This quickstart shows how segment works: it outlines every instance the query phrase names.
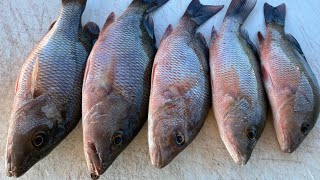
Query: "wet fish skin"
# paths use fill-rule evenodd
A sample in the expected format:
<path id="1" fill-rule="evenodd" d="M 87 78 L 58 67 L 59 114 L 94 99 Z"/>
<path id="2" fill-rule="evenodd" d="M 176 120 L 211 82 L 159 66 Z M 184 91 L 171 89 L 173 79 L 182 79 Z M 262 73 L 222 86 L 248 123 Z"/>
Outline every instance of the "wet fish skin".
<path id="1" fill-rule="evenodd" d="M 254 46 L 247 33 L 241 26 L 256 4 L 256 0 L 232 0 L 223 22 L 221 31 L 219 35 L 213 27 L 210 51 L 210 66 L 212 91 L 213 107 L 221 138 L 234 161 L 240 165 L 245 165 L 248 161 L 252 153 L 254 147 L 261 135 L 265 126 L 267 106 L 266 99 L 259 68 L 257 56 L 254 50 Z"/>
<path id="2" fill-rule="evenodd" d="M 273 7 L 266 3 L 264 6 L 264 11 L 267 30 L 265 39 L 260 32 L 258 35 L 261 63 L 264 84 L 266 89 L 273 114 L 273 121 L 277 137 L 281 150 L 288 153 L 295 151 L 315 125 L 319 114 L 319 106 L 320 102 L 319 93 L 319 85 L 316 78 L 309 65 L 297 40 L 290 34 L 284 32 L 286 8 L 284 3 L 277 7 Z"/>
<path id="3" fill-rule="evenodd" d="M 93 45 L 92 43 L 99 33 L 99 29 L 97 25 L 93 23 L 88 23 L 83 29 L 81 26 L 81 17 L 86 5 L 86 1 L 70 1 L 62 0 L 63 7 L 61 13 L 57 21 L 51 25 L 47 33 L 32 51 L 27 58 L 21 69 L 16 85 L 16 94 L 14 100 L 8 135 L 6 151 L 6 172 L 8 176 L 18 177 L 22 175 L 32 167 L 37 162 L 47 155 L 74 129 L 81 117 L 81 90 L 86 60 L 89 53 Z"/>
<path id="4" fill-rule="evenodd" d="M 153 21 L 149 13 L 167 2 L 169 0 L 151 0 L 147 1 L 135 0 L 121 16 L 116 19 L 114 13 L 110 14 L 94 47 L 88 61 L 83 89 L 83 134 L 84 148 L 87 164 L 93 179 L 99 178 L 133 139 L 140 130 L 147 118 L 147 114 L 151 77 L 151 70 L 154 57 L 156 52 Z"/>
<path id="5" fill-rule="evenodd" d="M 149 107 L 148 126 L 148 135 L 149 149 L 152 165 L 157 168 L 162 168 L 169 164 L 172 160 L 190 144 L 197 135 L 203 124 L 211 105 L 210 80 L 208 59 L 209 61 L 209 54 L 206 42 L 202 34 L 196 32 L 197 28 L 206 21 L 221 10 L 224 6 L 207 6 L 203 5 L 197 0 L 193 0 L 188 7 L 184 15 L 175 29 L 170 25 L 167 29 L 161 42 L 153 66 L 151 91 Z"/>

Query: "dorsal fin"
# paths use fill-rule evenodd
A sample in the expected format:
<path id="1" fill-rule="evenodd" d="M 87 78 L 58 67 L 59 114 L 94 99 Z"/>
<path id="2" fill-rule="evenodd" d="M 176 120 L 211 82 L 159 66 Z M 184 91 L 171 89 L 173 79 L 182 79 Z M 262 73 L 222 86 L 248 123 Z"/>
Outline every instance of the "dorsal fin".
<path id="1" fill-rule="evenodd" d="M 150 37 L 150 38 L 155 39 L 154 30 L 154 23 L 152 18 L 149 14 L 144 17 L 145 18 L 144 21 L 144 26 L 146 29 Z"/>
<path id="2" fill-rule="evenodd" d="M 301 47 L 297 40 L 295 39 L 293 35 L 289 34 L 286 34 L 287 39 L 292 46 L 305 58 L 303 59 L 306 59 Z"/>
<path id="3" fill-rule="evenodd" d="M 241 34 L 244 39 L 250 47 L 254 52 L 256 55 L 257 53 L 257 49 L 255 45 L 250 38 L 247 30 L 243 29 L 241 29 Z"/>

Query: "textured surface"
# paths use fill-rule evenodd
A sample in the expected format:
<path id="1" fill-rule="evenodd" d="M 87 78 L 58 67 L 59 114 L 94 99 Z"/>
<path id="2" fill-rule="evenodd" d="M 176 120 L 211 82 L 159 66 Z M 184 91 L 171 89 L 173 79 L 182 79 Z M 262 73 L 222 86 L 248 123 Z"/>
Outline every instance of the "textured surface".
<path id="1" fill-rule="evenodd" d="M 148 152 L 147 139 L 147 128 L 146 124 L 138 135 L 114 163 L 101 179 L 136 179 L 141 178 L 148 179 L 155 178 L 186 179 L 203 178 L 257 178 L 261 177 L 272 178 L 320 179 L 320 126 L 319 122 L 297 150 L 292 154 L 285 154 L 280 151 L 271 121 L 270 116 L 261 138 L 257 144 L 247 165 L 243 167 L 235 165 L 219 137 L 216 121 L 211 110 L 208 117 L 198 136 L 172 163 L 162 170 L 152 168 Z M 4 151 L 9 118 L 13 99 L 15 82 L 18 72 L 28 53 L 47 31 L 48 27 L 58 16 L 60 9 L 60 4 L 59 0 L 53 1 L 37 0 L 23 1 L 13 0 L 9 1 L 1 0 L 0 5 L 2 9 L 0 13 L 0 37 L 2 41 L 0 48 L 0 88 L 0 119 L 1 123 L 0 132 L 0 179 L 5 179 L 4 172 Z M 89 174 L 85 162 L 83 150 L 81 122 L 78 127 L 46 158 L 32 168 L 20 179 L 89 179 Z M 299 42 L 311 67 L 320 82 L 320 50 L 320 29 L 318 28 L 320 12 L 318 9 L 320 1 L 314 0 L 303 1 L 295 0 L 284 0 L 287 4 L 286 31 L 294 35 Z M 124 11 L 130 0 L 109 1 L 89 0 L 83 19 L 83 24 L 89 20 L 97 22 L 101 27 L 109 13 L 114 10 L 118 14 Z M 159 40 L 169 23 L 176 24 L 188 5 L 189 1 L 172 0 L 158 11 L 154 15 L 157 43 Z M 257 5 L 247 20 L 245 27 L 256 44 L 256 34 L 258 30 L 265 32 L 263 17 L 263 1 L 258 1 Z M 220 29 L 221 24 L 226 8 L 200 28 L 208 41 L 212 25 Z M 201 0 L 205 4 L 229 4 L 230 0 Z M 267 0 L 272 5 L 278 5 L 277 0 Z"/>

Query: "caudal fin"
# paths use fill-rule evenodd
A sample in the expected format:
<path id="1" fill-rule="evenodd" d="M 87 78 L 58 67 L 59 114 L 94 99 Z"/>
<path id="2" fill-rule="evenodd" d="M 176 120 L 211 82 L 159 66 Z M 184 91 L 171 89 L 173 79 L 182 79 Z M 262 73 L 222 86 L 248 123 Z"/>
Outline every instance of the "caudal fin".
<path id="1" fill-rule="evenodd" d="M 64 5 L 70 3 L 77 3 L 84 6 L 86 5 L 87 0 L 62 0 L 62 4 Z"/>
<path id="2" fill-rule="evenodd" d="M 192 0 L 192 1 L 189 5 L 185 13 L 185 16 L 187 16 L 196 23 L 196 24 L 200 26 L 210 18 L 216 14 L 224 7 L 223 5 L 219 6 L 206 5 L 202 5 L 199 0 Z"/>
<path id="3" fill-rule="evenodd" d="M 286 7 L 284 3 L 276 7 L 274 7 L 270 5 L 267 3 L 265 3 L 264 6 L 264 13 L 266 25 L 267 24 L 274 22 L 282 26 L 286 26 L 285 25 Z"/>
<path id="4" fill-rule="evenodd" d="M 146 5 L 147 9 L 147 13 L 149 13 L 156 10 L 157 9 L 169 1 L 170 0 L 133 0 L 132 4 L 133 3 L 139 3 L 143 5 Z"/>
<path id="5" fill-rule="evenodd" d="M 232 0 L 232 2 L 230 4 L 226 14 L 226 17 L 233 17 L 238 20 L 239 23 L 242 24 L 243 24 L 246 19 L 249 15 L 255 6 L 256 4 L 256 0 Z"/>

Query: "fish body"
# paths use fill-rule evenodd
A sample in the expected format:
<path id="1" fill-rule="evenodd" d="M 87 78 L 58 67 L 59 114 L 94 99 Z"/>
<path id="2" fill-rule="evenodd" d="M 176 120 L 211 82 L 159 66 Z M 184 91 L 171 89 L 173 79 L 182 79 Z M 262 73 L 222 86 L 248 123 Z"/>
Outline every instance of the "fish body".
<path id="1" fill-rule="evenodd" d="M 197 28 L 211 17 L 221 10 L 224 6 L 205 6 L 200 4 L 199 0 L 193 0 L 175 29 L 170 25 L 167 29 L 161 42 L 155 60 L 152 71 L 152 81 L 149 108 L 148 125 L 148 135 L 149 149 L 152 165 L 158 168 L 162 168 L 168 164 L 184 149 L 189 145 L 199 132 L 203 124 L 211 105 L 210 80 L 208 59 L 209 54 L 207 45 L 205 39 L 200 33 L 196 33 Z"/>
<path id="2" fill-rule="evenodd" d="M 99 33 L 99 29 L 97 25 L 93 23 L 88 23 L 83 29 L 81 26 L 81 17 L 86 5 L 86 1 L 70 1 L 62 0 L 63 7 L 60 15 L 57 21 L 52 24 L 48 32 L 30 53 L 22 67 L 16 85 L 16 91 L 9 128 L 7 143 L 6 162 L 6 171 L 8 176 L 13 176 L 18 177 L 23 174 L 37 162 L 47 155 L 74 129 L 81 117 L 81 90 L 86 61 L 95 39 Z"/>
<path id="3" fill-rule="evenodd" d="M 110 14 L 94 47 L 89 57 L 84 80 L 83 91 L 83 136 L 85 155 L 88 167 L 91 173 L 92 178 L 96 179 L 105 172 L 112 163 L 125 148 L 130 143 L 140 130 L 147 118 L 147 113 L 150 89 L 151 70 L 154 57 L 156 52 L 153 21 L 149 14 L 152 11 L 165 4 L 168 0 L 151 0 L 147 1 L 135 0 L 120 17 L 116 18 L 113 12 Z"/>
<path id="4" fill-rule="evenodd" d="M 301 143 L 314 126 L 319 115 L 319 106 L 320 102 L 319 93 L 319 86 L 315 76 L 310 67 L 297 40 L 291 34 L 286 34 L 284 30 L 285 20 L 285 3 L 277 7 L 273 7 L 266 3 L 264 6 L 264 11 L 267 30 L 265 39 L 260 32 L 258 36 L 263 79 L 273 114 L 273 120 L 276 133 L 279 144 L 282 151 L 290 153 L 294 151 Z"/>
<path id="5" fill-rule="evenodd" d="M 254 147 L 260 136 L 264 128 L 266 120 L 266 109 L 267 105 L 257 57 L 253 49 L 253 44 L 250 40 L 246 31 L 240 28 L 241 26 L 256 4 L 256 0 L 232 0 L 223 22 L 221 31 L 219 35 L 213 27 L 210 51 L 210 66 L 212 90 L 213 107 L 221 138 L 234 161 L 238 164 L 242 165 L 246 164 L 250 157 Z"/>

